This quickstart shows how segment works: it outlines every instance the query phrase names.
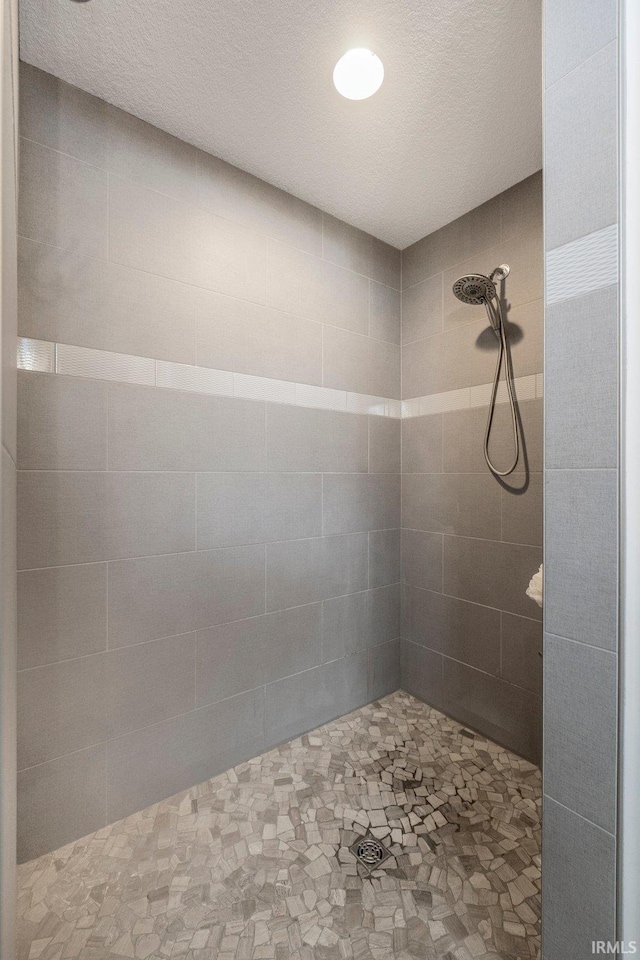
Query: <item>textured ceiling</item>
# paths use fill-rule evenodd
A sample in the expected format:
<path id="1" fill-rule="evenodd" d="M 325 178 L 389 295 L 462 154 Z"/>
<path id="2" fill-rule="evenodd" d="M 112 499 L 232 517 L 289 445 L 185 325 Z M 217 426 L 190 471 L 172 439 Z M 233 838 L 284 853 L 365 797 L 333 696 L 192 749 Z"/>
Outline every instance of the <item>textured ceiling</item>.
<path id="1" fill-rule="evenodd" d="M 452 220 L 541 168 L 541 0 L 91 0 L 87 4 L 64 0 L 21 0 L 21 52 L 24 59 L 258 176 L 401 248 Z M 352 46 L 369 46 L 385 62 L 385 83 L 373 98 L 355 103 L 340 97 L 332 86 L 332 70 L 339 56 Z"/>

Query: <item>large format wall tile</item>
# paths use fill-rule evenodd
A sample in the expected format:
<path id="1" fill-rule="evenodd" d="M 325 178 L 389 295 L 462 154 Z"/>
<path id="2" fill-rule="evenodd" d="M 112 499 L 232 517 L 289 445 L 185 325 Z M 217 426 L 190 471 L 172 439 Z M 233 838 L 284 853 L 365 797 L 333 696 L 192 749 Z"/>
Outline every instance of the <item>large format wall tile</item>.
<path id="1" fill-rule="evenodd" d="M 399 419 L 375 416 L 369 416 L 369 473 L 387 473 L 400 474 L 401 468 L 402 425 Z"/>
<path id="2" fill-rule="evenodd" d="M 320 536 L 322 532 L 322 514 L 323 482 L 320 474 L 263 474 L 205 473 L 197 476 L 197 549 L 205 549 L 242 544 L 290 540 Z"/>
<path id="3" fill-rule="evenodd" d="M 432 415 L 410 418 L 405 420 L 402 424 L 402 474 L 417 473 L 438 473 L 442 471 L 443 457 L 443 421 L 441 413 Z"/>
<path id="4" fill-rule="evenodd" d="M 248 400 L 203 395 L 152 387 L 140 387 L 133 385 L 109 384 L 109 466 L 110 470 L 237 471 L 259 471 L 264 469 L 265 427 L 265 413 L 263 404 Z"/>
<path id="5" fill-rule="evenodd" d="M 360 651 L 341 660 L 330 662 L 324 665 L 324 681 L 329 689 L 335 692 L 335 701 L 337 705 L 337 716 L 343 715 L 352 711 L 372 699 L 370 691 L 370 657 L 371 651 Z"/>
<path id="6" fill-rule="evenodd" d="M 615 837 L 550 798 L 545 797 L 542 859 L 545 866 L 543 901 L 545 955 L 551 959 L 582 960 L 591 955 L 593 940 L 615 941 Z"/>
<path id="7" fill-rule="evenodd" d="M 484 457 L 484 439 L 487 416 L 487 406 L 446 412 L 442 416 L 443 471 L 458 473 L 484 473 L 487 469 Z M 523 448 L 516 469 L 517 473 L 525 472 L 525 464 L 530 472 L 541 472 L 543 463 L 543 438 L 542 399 L 519 401 L 518 410 L 522 427 Z M 493 462 L 500 468 L 511 464 L 514 448 L 512 427 L 508 403 L 497 405 L 494 415 L 489 450 Z M 409 420 L 403 427 L 403 444 L 405 430 L 413 421 Z"/>
<path id="8" fill-rule="evenodd" d="M 29 239 L 64 247 L 68 250 L 82 249 L 86 255 L 106 258 L 108 233 L 107 208 L 108 189 L 107 176 L 103 171 L 70 157 L 27 140 L 22 140 L 20 152 L 20 178 L 22 186 L 19 208 L 19 234 Z"/>
<path id="9" fill-rule="evenodd" d="M 530 474 L 519 488 L 516 477 L 511 481 L 513 485 L 509 488 L 503 486 L 501 490 L 502 541 L 542 546 L 543 532 L 543 474 Z"/>
<path id="10" fill-rule="evenodd" d="M 328 689 L 323 681 L 324 667 L 318 667 L 268 685 L 266 689 L 265 724 L 267 742 L 275 744 L 283 741 L 294 735 L 294 731 L 311 729 L 339 712 L 337 691 Z"/>
<path id="11" fill-rule="evenodd" d="M 593 941 L 616 940 L 616 861 L 618 645 L 618 366 L 618 255 L 620 104 L 617 0 L 546 0 L 545 33 L 545 236 L 547 257 L 545 372 L 545 649 L 544 676 L 545 728 L 545 796 L 543 851 L 543 952 L 546 959 L 580 960 L 594 951 Z"/>
<path id="12" fill-rule="evenodd" d="M 126 557 L 141 557 L 195 549 L 195 480 L 192 475 L 172 473 L 133 473 L 55 472 L 20 472 L 18 490 L 18 516 L 19 534 L 18 567 L 22 569 L 88 562 Z"/>
<path id="13" fill-rule="evenodd" d="M 71 251 L 21 238 L 19 242 L 19 333 L 24 336 L 94 348 L 185 363 L 195 363 L 196 338 L 199 292 L 195 287 L 141 271 L 89 257 L 81 244 Z"/>
<path id="14" fill-rule="evenodd" d="M 18 862 L 28 861 L 101 828 L 107 824 L 106 801 L 106 744 L 103 743 L 20 772 L 18 776 Z"/>
<path id="15" fill-rule="evenodd" d="M 612 653 L 546 634 L 545 639 L 545 791 L 556 800 L 609 832 L 615 832 L 616 808 L 617 671 L 616 656 Z"/>
<path id="16" fill-rule="evenodd" d="M 400 342 L 401 328 L 401 295 L 399 290 L 394 287 L 379 283 L 372 280 L 370 284 L 370 312 L 369 335 L 377 339 L 391 342 L 396 344 Z"/>
<path id="17" fill-rule="evenodd" d="M 264 689 L 242 694 L 134 732 L 109 742 L 107 746 L 108 771 L 107 790 L 107 822 L 113 822 L 194 784 L 200 783 L 233 766 L 260 753 L 264 746 Z"/>
<path id="18" fill-rule="evenodd" d="M 21 63 L 20 106 L 20 129 L 26 138 L 104 169 L 112 173 L 179 199 L 196 199 L 196 149 L 159 129 L 83 91 L 25 63 Z"/>
<path id="19" fill-rule="evenodd" d="M 395 528 L 399 526 L 400 516 L 400 476 L 392 474 L 331 474 L 325 476 L 323 482 L 323 534 L 328 535 Z"/>
<path id="20" fill-rule="evenodd" d="M 402 262 L 402 282 L 403 290 L 432 276 L 455 263 L 462 261 L 490 246 L 499 235 L 500 225 L 500 197 L 495 197 L 461 217 L 418 241 L 403 251 Z"/>
<path id="21" fill-rule="evenodd" d="M 401 688 L 401 642 L 399 638 L 371 648 L 369 654 L 368 699 L 372 700 L 380 698 L 396 691 Z"/>
<path id="22" fill-rule="evenodd" d="M 543 671 L 542 648 L 542 626 L 539 621 L 501 612 L 501 674 L 504 679 L 511 683 L 529 690 L 540 696 L 542 695 L 542 675 Z"/>
<path id="23" fill-rule="evenodd" d="M 18 729 L 18 765 L 21 769 L 44 762 L 193 709 L 195 705 L 195 636 L 190 635 L 146 643 L 22 671 L 18 674 L 19 700 Z"/>
<path id="24" fill-rule="evenodd" d="M 267 548 L 267 609 L 271 611 L 313 602 L 366 589 L 368 577 L 368 542 L 366 534 L 357 533 L 351 535 L 326 537 L 269 544 Z"/>
<path id="25" fill-rule="evenodd" d="M 313 667 L 321 662 L 322 644 L 322 611 L 319 603 L 212 627 L 197 633 L 196 674 L 197 707 L 223 699 Z"/>
<path id="26" fill-rule="evenodd" d="M 276 471 L 311 472 L 368 472 L 368 425 L 366 416 L 330 411 L 309 409 L 283 405 L 267 404 L 267 469 Z"/>
<path id="27" fill-rule="evenodd" d="M 491 674 L 498 675 L 500 668 L 500 611 L 406 584 L 403 588 L 402 636 L 411 642 L 420 644 Z"/>
<path id="28" fill-rule="evenodd" d="M 347 329 L 357 333 L 369 334 L 369 281 L 364 277 L 287 245 L 269 240 L 267 282 L 267 305 L 282 311 Z"/>
<path id="29" fill-rule="evenodd" d="M 105 470 L 107 465 L 107 388 L 105 383 L 24 371 L 18 371 L 18 467 L 23 470 Z"/>
<path id="30" fill-rule="evenodd" d="M 526 232 L 534 232 L 541 237 L 543 222 L 543 173 L 541 170 L 500 194 L 500 233 L 501 241 L 508 240 Z"/>
<path id="31" fill-rule="evenodd" d="M 403 529 L 401 533 L 402 575 L 402 581 L 423 588 L 438 591 L 442 590 L 443 561 L 443 538 L 441 534 Z"/>
<path id="32" fill-rule="evenodd" d="M 266 685 L 265 730 L 266 742 L 270 745 L 275 745 L 303 732 L 310 730 L 354 708 L 367 699 L 368 681 L 368 654 L 363 652 Z"/>
<path id="33" fill-rule="evenodd" d="M 314 321 L 302 319 L 265 306 L 207 291 L 199 291 L 196 361 L 198 365 L 265 377 L 318 385 L 322 385 L 322 325 Z"/>
<path id="34" fill-rule="evenodd" d="M 443 278 L 442 273 L 438 274 L 404 290 L 402 294 L 402 343 L 407 344 L 441 332 L 442 328 Z"/>
<path id="35" fill-rule="evenodd" d="M 247 228 L 209 213 L 196 206 L 184 203 L 116 177 L 111 177 L 109 200 L 109 255 L 111 260 L 124 265 L 256 302 L 264 302 L 265 291 L 267 244 L 266 238 Z"/>
<path id="36" fill-rule="evenodd" d="M 323 217 L 323 255 L 328 260 L 378 281 L 396 288 L 400 288 L 400 276 L 401 258 L 398 250 L 359 229 L 325 213 Z"/>
<path id="37" fill-rule="evenodd" d="M 493 478 L 487 473 L 479 476 L 472 474 L 407 474 L 403 480 L 402 528 L 490 539 L 499 539 L 501 526 L 500 513 L 501 491 Z"/>
<path id="38" fill-rule="evenodd" d="M 440 333 L 406 346 L 402 352 L 402 388 L 403 398 L 427 395 L 492 382 L 496 363 L 497 341 L 485 318 L 452 326 Z M 540 372 L 542 348 L 542 300 L 537 300 L 512 309 L 508 319 L 520 328 L 522 337 L 513 338 L 511 351 L 515 376 L 522 376 Z"/>
<path id="39" fill-rule="evenodd" d="M 369 558 L 369 587 L 373 588 L 400 581 L 400 532 L 398 528 L 394 530 L 373 531 L 368 534 Z"/>
<path id="40" fill-rule="evenodd" d="M 322 215 L 321 211 L 292 195 L 214 157 L 200 152 L 198 156 L 198 201 L 200 206 L 225 219 L 248 226 L 260 233 L 317 255 L 322 255 Z"/>
<path id="41" fill-rule="evenodd" d="M 32 667 L 106 650 L 107 643 L 107 565 L 85 563 L 75 566 L 52 567 L 38 570 L 22 571 L 18 576 L 18 669 Z"/>
<path id="42" fill-rule="evenodd" d="M 618 350 L 618 288 L 614 285 L 591 292 L 587 295 L 548 305 L 546 325 L 546 463 L 548 468 L 580 468 L 615 467 L 617 463 L 618 427 L 618 392 L 617 388 Z"/>
<path id="43" fill-rule="evenodd" d="M 106 102 L 22 61 L 20 68 L 20 118 L 21 132 L 26 139 L 45 145 L 55 150 L 95 165 L 100 165 L 105 159 L 105 118 L 111 108 Z"/>
<path id="44" fill-rule="evenodd" d="M 443 273 L 443 326 L 445 330 L 475 321 L 487 323 L 485 306 L 464 304 L 455 297 L 452 287 L 460 276 L 475 273 L 489 275 L 498 264 L 506 262 L 510 267 L 509 277 L 497 288 L 508 308 L 506 314 L 508 321 L 521 327 L 524 334 L 522 342 L 519 338 L 522 331 L 510 326 L 510 341 L 514 357 L 521 354 L 525 346 L 524 339 L 528 332 L 523 323 L 523 306 L 541 300 L 543 285 L 543 245 L 540 227 L 534 230 L 530 227 L 518 236 L 483 250 L 469 259 L 456 264 Z M 530 333 L 530 344 L 534 336 Z"/>
<path id="45" fill-rule="evenodd" d="M 442 709 L 444 701 L 443 670 L 443 659 L 442 655 L 420 645 L 415 644 L 402 638 L 401 647 L 401 688 L 437 709 Z"/>
<path id="46" fill-rule="evenodd" d="M 322 660 L 326 662 L 339 659 L 366 648 L 375 646 L 398 638 L 400 634 L 400 596 L 399 583 L 388 586 L 324 601 L 322 607 Z"/>
<path id="47" fill-rule="evenodd" d="M 535 763 L 540 762 L 540 749 L 541 701 L 539 697 L 525 690 L 459 662 L 445 657 L 443 661 L 445 712 L 476 729 L 481 730 L 488 736 Z"/>
<path id="48" fill-rule="evenodd" d="M 327 327 L 324 332 L 323 351 L 323 384 L 328 387 L 378 396 L 400 398 L 400 347 L 394 344 L 374 339 L 336 328 Z"/>
<path id="49" fill-rule="evenodd" d="M 618 23 L 618 0 L 545 0 L 545 16 L 549 25 L 545 35 L 545 78 L 547 87 L 569 73 L 603 47 L 616 38 Z"/>
<path id="50" fill-rule="evenodd" d="M 541 172 L 536 174 L 403 251 L 402 396 L 407 399 L 454 391 L 461 408 L 439 413 L 439 397 L 407 405 L 410 416 L 402 421 L 403 664 L 402 682 L 411 692 L 535 760 L 539 755 L 541 613 L 524 592 L 541 561 L 543 436 L 541 399 L 522 399 L 536 394 L 543 365 L 543 212 Z M 461 305 L 451 290 L 456 278 L 468 273 L 491 273 L 499 263 L 508 263 L 511 271 L 499 292 L 506 309 L 514 377 L 527 378 L 517 390 L 521 445 L 516 470 L 502 481 L 492 476 L 484 459 L 484 441 L 498 345 L 483 306 Z M 489 453 L 499 470 L 512 462 L 514 448 L 511 415 L 503 382 L 493 416 Z"/>
<path id="51" fill-rule="evenodd" d="M 617 167 L 617 45 L 614 40 L 546 90 L 545 114 L 545 205 L 547 213 L 545 225 L 546 249 L 551 249 L 615 223 L 618 215 Z"/>
<path id="52" fill-rule="evenodd" d="M 546 629 L 555 635 L 585 642 L 613 651 L 617 644 L 617 609 L 618 601 L 617 578 L 617 475 L 615 470 L 553 470 L 546 473 L 546 513 L 545 522 L 548 533 L 546 544 L 545 569 L 546 574 L 545 597 Z"/>
<path id="53" fill-rule="evenodd" d="M 255 616 L 265 612 L 265 572 L 264 545 L 253 545 L 218 550 L 202 551 L 116 562 L 109 565 L 109 598 L 108 603 L 109 647 L 116 647 L 205 628 L 221 623 Z"/>
<path id="54" fill-rule="evenodd" d="M 533 601 L 526 596 L 526 589 L 533 574 L 537 572 L 542 558 L 540 549 L 523 545 L 465 538 L 444 536 L 444 592 L 453 596 L 540 620 L 542 614 Z"/>

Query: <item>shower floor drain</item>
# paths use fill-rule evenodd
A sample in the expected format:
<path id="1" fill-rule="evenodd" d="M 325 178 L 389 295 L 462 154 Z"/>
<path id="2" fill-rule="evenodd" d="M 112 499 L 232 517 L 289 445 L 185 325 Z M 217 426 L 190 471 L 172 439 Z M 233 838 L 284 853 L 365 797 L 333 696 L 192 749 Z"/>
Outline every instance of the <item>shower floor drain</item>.
<path id="1" fill-rule="evenodd" d="M 358 861 L 369 871 L 374 869 L 379 866 L 391 855 L 389 850 L 376 838 L 369 834 L 359 838 L 350 848 Z"/>

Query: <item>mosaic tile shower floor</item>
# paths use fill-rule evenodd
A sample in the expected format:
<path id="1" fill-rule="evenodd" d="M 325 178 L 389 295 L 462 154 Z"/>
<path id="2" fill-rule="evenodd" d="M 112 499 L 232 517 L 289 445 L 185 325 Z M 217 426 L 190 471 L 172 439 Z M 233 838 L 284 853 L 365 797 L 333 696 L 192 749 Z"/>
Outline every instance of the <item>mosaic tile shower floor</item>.
<path id="1" fill-rule="evenodd" d="M 396 693 L 191 789 L 19 868 L 19 960 L 102 960 L 108 958 L 211 960 L 312 960 L 319 959 L 527 960 L 539 957 L 540 879 L 540 772 L 535 766 L 471 732 L 404 693 Z M 369 875 L 348 847 L 367 832 L 382 840 L 392 855 Z"/>

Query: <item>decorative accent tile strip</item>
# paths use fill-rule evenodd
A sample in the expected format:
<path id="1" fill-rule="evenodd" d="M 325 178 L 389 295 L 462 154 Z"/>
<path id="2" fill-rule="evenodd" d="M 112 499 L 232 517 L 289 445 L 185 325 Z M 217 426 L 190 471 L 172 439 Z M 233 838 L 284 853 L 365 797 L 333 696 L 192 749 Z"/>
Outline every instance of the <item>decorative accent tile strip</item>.
<path id="1" fill-rule="evenodd" d="M 574 298 L 603 287 L 616 283 L 618 278 L 618 225 L 614 224 L 608 227 L 546 252 L 546 302 L 550 304 Z"/>
<path id="2" fill-rule="evenodd" d="M 55 369 L 55 343 L 27 338 L 18 338 L 17 355 L 17 365 L 19 369 L 54 373 Z"/>
<path id="3" fill-rule="evenodd" d="M 160 360 L 26 338 L 18 338 L 18 364 L 19 369 L 163 387 L 209 394 L 387 417 L 397 419 L 401 417 L 401 401 L 311 385 L 291 382 Z"/>
<path id="4" fill-rule="evenodd" d="M 210 393 L 223 396 L 234 396 L 234 373 L 177 363 L 162 361 L 156 361 L 156 385 L 169 388 L 204 393 Z"/>
<path id="5" fill-rule="evenodd" d="M 487 405 L 491 394 L 491 383 L 401 401 L 392 399 L 196 366 L 20 337 L 18 341 L 18 355 L 17 364 L 19 369 L 155 386 L 215 395 L 265 401 L 398 419 Z M 515 379 L 516 397 L 521 401 L 543 396 L 542 373 Z M 496 402 L 502 403 L 508 400 L 505 383 L 501 382 Z"/>
<path id="6" fill-rule="evenodd" d="M 123 382 L 150 385 L 155 385 L 155 361 L 151 359 L 68 345 L 57 343 L 56 348 L 56 373 L 78 377 L 112 380 Z"/>
<path id="7" fill-rule="evenodd" d="M 409 399 L 402 402 L 402 419 L 489 405 L 492 383 L 487 383 L 471 387 Z M 539 373 L 517 378 L 514 382 L 516 397 L 520 402 L 543 397 L 543 374 Z M 506 384 L 501 380 L 497 394 L 497 403 L 505 403 L 508 399 Z"/>

